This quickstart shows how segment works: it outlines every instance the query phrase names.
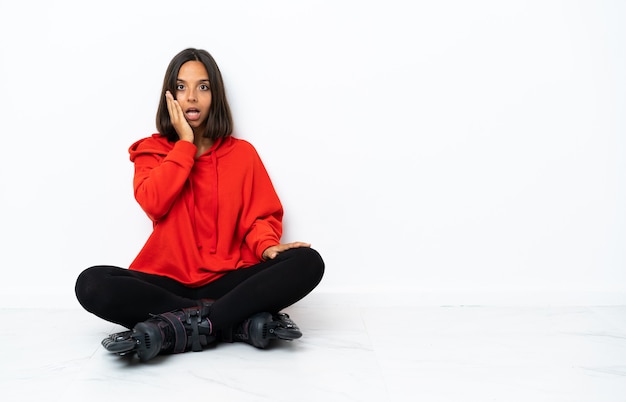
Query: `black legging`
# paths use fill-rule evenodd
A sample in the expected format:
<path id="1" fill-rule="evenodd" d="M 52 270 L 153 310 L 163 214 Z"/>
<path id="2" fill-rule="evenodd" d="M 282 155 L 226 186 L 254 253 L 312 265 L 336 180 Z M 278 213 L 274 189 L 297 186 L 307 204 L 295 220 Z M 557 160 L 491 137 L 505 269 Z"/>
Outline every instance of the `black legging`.
<path id="1" fill-rule="evenodd" d="M 321 281 L 324 271 L 324 263 L 320 255 L 313 248 L 304 247 L 286 250 L 275 258 L 251 267 L 231 271 L 218 279 L 202 287 L 189 287 L 169 278 L 112 266 L 95 266 L 82 271 L 77 280 L 75 290 L 79 302 L 88 311 L 103 319 L 131 329 L 136 324 L 149 318 L 151 314 L 158 314 L 182 308 L 197 306 L 200 299 L 214 299 L 209 316 L 215 331 L 232 327 L 255 313 L 264 311 L 277 312 L 301 299 L 313 290 Z"/>

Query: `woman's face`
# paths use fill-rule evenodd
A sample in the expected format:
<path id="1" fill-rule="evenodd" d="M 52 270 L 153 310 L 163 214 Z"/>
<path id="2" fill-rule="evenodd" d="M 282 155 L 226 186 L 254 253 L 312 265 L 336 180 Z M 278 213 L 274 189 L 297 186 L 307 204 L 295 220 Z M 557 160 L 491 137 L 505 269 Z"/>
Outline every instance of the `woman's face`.
<path id="1" fill-rule="evenodd" d="M 197 61 L 188 61 L 183 64 L 179 71 L 176 83 L 176 87 L 174 96 L 180 105 L 187 121 L 194 131 L 194 133 L 203 133 L 205 128 L 212 99 L 211 89 L 207 70 L 201 62 Z"/>

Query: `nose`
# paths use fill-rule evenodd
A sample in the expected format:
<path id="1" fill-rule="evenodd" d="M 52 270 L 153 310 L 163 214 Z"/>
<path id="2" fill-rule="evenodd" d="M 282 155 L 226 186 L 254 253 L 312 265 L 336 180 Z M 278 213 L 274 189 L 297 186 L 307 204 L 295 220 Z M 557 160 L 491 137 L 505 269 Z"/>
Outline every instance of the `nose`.
<path id="1" fill-rule="evenodd" d="M 186 95 L 187 95 L 187 101 L 192 102 L 193 102 L 197 101 L 197 97 L 196 90 L 194 89 L 189 89 Z"/>

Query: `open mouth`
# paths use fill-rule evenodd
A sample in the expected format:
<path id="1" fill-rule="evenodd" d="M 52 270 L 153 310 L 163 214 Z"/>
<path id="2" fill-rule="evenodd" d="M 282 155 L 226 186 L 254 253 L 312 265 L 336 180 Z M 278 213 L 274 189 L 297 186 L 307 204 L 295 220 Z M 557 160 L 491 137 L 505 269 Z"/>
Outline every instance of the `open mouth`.
<path id="1" fill-rule="evenodd" d="M 188 109 L 185 113 L 185 117 L 186 116 L 188 120 L 196 120 L 200 118 L 200 112 L 198 109 L 190 108 L 192 109 Z"/>

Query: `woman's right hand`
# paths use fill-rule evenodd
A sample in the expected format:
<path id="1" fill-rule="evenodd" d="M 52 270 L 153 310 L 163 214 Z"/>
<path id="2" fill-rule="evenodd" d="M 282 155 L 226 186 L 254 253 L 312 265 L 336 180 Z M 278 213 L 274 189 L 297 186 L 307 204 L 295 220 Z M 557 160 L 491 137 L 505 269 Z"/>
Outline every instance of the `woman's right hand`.
<path id="1" fill-rule="evenodd" d="M 169 114 L 172 124 L 176 131 L 180 139 L 186 141 L 193 143 L 194 141 L 194 134 L 192 129 L 185 117 L 181 107 L 177 101 L 174 98 L 170 91 L 166 91 L 166 101 Z"/>

